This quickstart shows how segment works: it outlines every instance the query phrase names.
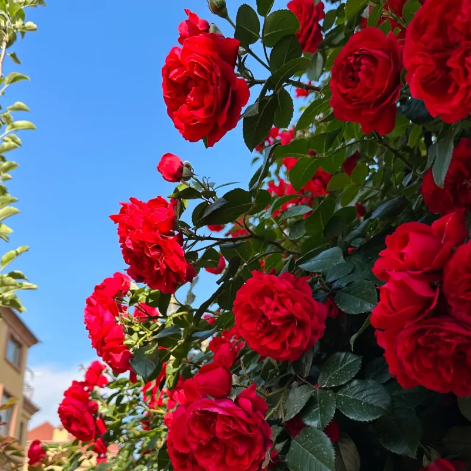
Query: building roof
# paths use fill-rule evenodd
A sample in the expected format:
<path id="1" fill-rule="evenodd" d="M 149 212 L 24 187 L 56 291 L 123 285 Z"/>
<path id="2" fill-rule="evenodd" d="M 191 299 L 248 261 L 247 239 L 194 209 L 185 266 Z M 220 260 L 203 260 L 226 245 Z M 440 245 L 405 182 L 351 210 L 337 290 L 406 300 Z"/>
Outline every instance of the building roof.
<path id="1" fill-rule="evenodd" d="M 27 326 L 24 322 L 15 311 L 9 308 L 4 307 L 0 307 L 0 317 L 3 318 L 6 323 L 13 327 L 16 333 L 21 336 L 25 344 L 28 348 L 41 342 L 40 341 Z"/>

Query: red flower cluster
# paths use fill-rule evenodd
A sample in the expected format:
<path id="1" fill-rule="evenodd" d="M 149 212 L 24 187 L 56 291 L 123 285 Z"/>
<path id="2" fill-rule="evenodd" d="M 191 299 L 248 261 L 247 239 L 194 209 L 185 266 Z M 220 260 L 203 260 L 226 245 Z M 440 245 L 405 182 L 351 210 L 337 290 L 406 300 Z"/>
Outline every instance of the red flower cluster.
<path id="1" fill-rule="evenodd" d="M 220 34 L 209 33 L 209 27 L 206 21 L 199 19 L 197 15 L 186 9 L 189 19 L 181 24 L 179 28 L 180 36 L 179 41 L 182 47 L 173 47 L 167 57 L 162 71 L 164 100 L 167 106 L 167 111 L 175 126 L 186 140 L 193 142 L 204 139 L 207 146 L 211 147 L 217 142 L 230 130 L 236 126 L 242 110 L 249 98 L 249 89 L 245 80 L 236 76 L 234 71 L 240 42 L 232 38 L 225 38 Z"/>
<path id="2" fill-rule="evenodd" d="M 97 436 L 102 435 L 106 432 L 106 427 L 102 419 L 98 415 L 98 403 L 90 399 L 90 393 L 85 382 L 73 381 L 71 387 L 65 391 L 64 398 L 58 408 L 58 412 L 61 422 L 66 430 L 79 440 L 86 442 L 96 439 Z"/>
<path id="3" fill-rule="evenodd" d="M 418 11 L 409 25 L 405 43 L 404 56 L 404 64 L 407 71 L 406 80 L 410 86 L 411 94 L 414 98 L 421 99 L 432 116 L 437 117 L 448 123 L 453 123 L 468 116 L 471 111 L 471 77 L 469 73 L 469 57 L 471 53 L 471 44 L 469 40 L 469 32 L 471 28 L 471 8 L 468 1 L 456 0 L 445 1 L 441 0 L 427 0 Z"/>
<path id="4" fill-rule="evenodd" d="M 460 246 L 468 235 L 464 222 L 464 216 L 461 211 L 447 215 L 429 226 L 421 223 L 407 223 L 399 226 L 395 232 L 386 238 L 386 249 L 382 251 L 373 269 L 376 276 L 387 283 L 380 288 L 380 303 L 373 311 L 371 323 L 377 330 L 378 343 L 385 349 L 385 356 L 391 372 L 404 388 L 411 388 L 420 384 L 431 390 L 443 393 L 453 392 L 458 396 L 471 395 L 471 316 L 469 312 L 471 271 L 469 263 L 471 259 L 471 244 Z M 457 251 L 453 254 L 453 249 L 458 246 Z"/>
<path id="5" fill-rule="evenodd" d="M 305 278 L 299 278 L 289 273 L 282 273 L 279 277 L 254 271 L 252 276 L 237 292 L 233 308 L 236 324 L 240 333 L 250 347 L 262 356 L 268 356 L 276 360 L 285 361 L 293 361 L 298 359 L 308 350 L 323 336 L 327 314 L 326 307 L 312 298 L 312 291 Z"/>
<path id="6" fill-rule="evenodd" d="M 212 339 L 209 344 L 209 348 L 213 353 L 217 354 L 221 350 L 225 351 L 227 347 L 234 352 L 234 356 L 235 358 L 245 345 L 243 341 L 241 340 L 241 336 L 236 326 L 234 326 L 230 329 L 226 330 L 222 332 L 217 336 Z"/>
<path id="7" fill-rule="evenodd" d="M 137 282 L 144 282 L 152 289 L 157 289 L 164 293 L 174 293 L 180 283 L 191 281 L 195 275 L 194 269 L 185 259 L 181 237 L 173 232 L 175 221 L 175 215 L 174 206 L 160 196 L 145 203 L 135 198 L 131 198 L 129 203 L 121 203 L 122 207 L 119 214 L 110 217 L 118 226 L 118 234 L 124 260 L 129 265 L 128 274 Z"/>
<path id="8" fill-rule="evenodd" d="M 46 452 L 40 440 L 34 440 L 29 447 L 28 452 L 29 466 L 37 466 L 43 462 L 46 456 Z"/>
<path id="9" fill-rule="evenodd" d="M 333 65 L 331 83 L 332 97 L 330 101 L 335 117 L 340 120 L 360 123 L 363 133 L 368 134 L 375 130 L 382 135 L 387 134 L 394 129 L 396 116 L 396 103 L 400 96 L 402 63 L 401 50 L 395 34 L 389 33 L 387 37 L 380 29 L 369 27 L 356 33 L 352 36 L 336 58 Z"/>
<path id="10" fill-rule="evenodd" d="M 471 139 L 467 138 L 463 138 L 455 148 L 453 154 L 450 166 L 446 175 L 444 189 L 441 188 L 436 185 L 431 168 L 424 176 L 421 191 L 423 195 L 425 203 L 431 212 L 438 213 L 443 216 L 451 212 L 458 210 L 464 210 L 467 212 L 471 210 Z"/>
<path id="11" fill-rule="evenodd" d="M 421 469 L 420 471 L 462 471 L 466 467 L 467 463 L 460 461 L 450 461 L 440 458 L 438 458 L 426 467 Z"/>
<path id="12" fill-rule="evenodd" d="M 264 148 L 273 145 L 276 141 L 279 136 L 280 136 L 280 132 L 279 128 L 275 127 L 272 127 L 268 135 L 264 141 L 255 147 L 256 152 L 262 152 Z"/>
<path id="13" fill-rule="evenodd" d="M 92 389 L 95 387 L 99 387 L 100 388 L 105 387 L 108 383 L 108 378 L 101 373 L 106 369 L 106 365 L 103 364 L 98 361 L 91 362 L 91 364 L 85 374 L 85 382 L 90 391 Z"/>
<path id="14" fill-rule="evenodd" d="M 321 25 L 319 24 L 325 17 L 323 1 L 316 2 L 313 0 L 291 0 L 287 5 L 288 9 L 294 13 L 298 19 L 300 24 L 300 29 L 295 33 L 302 48 L 303 52 L 315 53 L 323 38 Z"/>
<path id="15" fill-rule="evenodd" d="M 98 355 L 117 373 L 123 373 L 130 370 L 129 360 L 132 356 L 124 342 L 124 332 L 122 327 L 118 321 L 119 315 L 124 312 L 126 308 L 122 304 L 121 300 L 128 293 L 130 286 L 130 280 L 128 276 L 120 273 L 115 273 L 113 277 L 107 278 L 100 284 L 96 286 L 93 293 L 86 301 L 86 305 L 84 318 L 86 327 L 93 346 L 96 350 Z"/>

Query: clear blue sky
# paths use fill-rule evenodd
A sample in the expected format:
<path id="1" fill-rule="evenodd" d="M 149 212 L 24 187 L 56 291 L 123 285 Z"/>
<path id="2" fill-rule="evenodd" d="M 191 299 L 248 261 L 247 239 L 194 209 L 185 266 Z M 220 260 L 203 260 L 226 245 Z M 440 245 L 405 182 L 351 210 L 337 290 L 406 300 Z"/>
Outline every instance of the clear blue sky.
<path id="1" fill-rule="evenodd" d="M 241 126 L 232 131 L 212 149 L 206 150 L 202 143 L 188 143 L 176 131 L 164 108 L 161 87 L 161 68 L 169 49 L 177 44 L 177 25 L 185 18 L 184 7 L 215 23 L 228 35 L 232 34 L 231 28 L 225 21 L 210 14 L 204 0 L 143 0 L 139 2 L 76 0 L 50 0 L 48 7 L 28 10 L 29 19 L 38 23 L 39 31 L 29 35 L 15 47 L 23 65 L 7 64 L 7 71 L 15 70 L 31 76 L 31 82 L 24 82 L 11 87 L 3 101 L 6 105 L 18 100 L 25 102 L 33 112 L 27 117 L 37 125 L 38 131 L 22 133 L 23 148 L 9 155 L 21 164 L 9 185 L 11 193 L 18 198 L 21 214 L 9 220 L 15 232 L 5 250 L 28 244 L 31 250 L 19 258 L 14 267 L 22 270 L 40 287 L 38 291 L 20 293 L 28 311 L 22 317 L 43 342 L 31 351 L 29 364 L 35 369 L 51 362 L 59 368 L 72 368 L 94 356 L 83 323 L 83 304 L 97 282 L 125 267 L 118 244 L 115 225 L 107 217 L 119 210 L 119 202 L 134 196 L 144 200 L 171 192 L 173 185 L 162 180 L 155 169 L 162 153 L 171 152 L 192 163 L 198 174 L 212 177 L 219 183 L 238 180 L 245 186 L 253 171 L 250 166 L 252 157 L 243 144 Z M 241 0 L 228 0 L 230 15 L 234 17 Z M 277 2 L 277 7 L 285 7 L 285 2 Z"/>

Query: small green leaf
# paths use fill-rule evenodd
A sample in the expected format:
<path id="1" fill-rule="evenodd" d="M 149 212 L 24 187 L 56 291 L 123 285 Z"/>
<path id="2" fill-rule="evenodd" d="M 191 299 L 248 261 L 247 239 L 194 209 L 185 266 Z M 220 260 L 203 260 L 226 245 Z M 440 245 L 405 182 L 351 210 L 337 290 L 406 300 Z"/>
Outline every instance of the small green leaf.
<path id="1" fill-rule="evenodd" d="M 291 389 L 286 401 L 285 407 L 286 405 L 285 422 L 295 417 L 303 408 L 314 393 L 314 387 L 306 385 L 302 385 L 300 386 L 296 386 Z"/>
<path id="2" fill-rule="evenodd" d="M 8 132 L 20 130 L 36 130 L 36 126 L 32 123 L 28 121 L 22 120 L 24 121 L 15 121 L 7 126 L 6 131 Z"/>
<path id="3" fill-rule="evenodd" d="M 267 16 L 273 6 L 274 2 L 274 0 L 257 0 L 257 10 L 259 15 L 264 17 Z"/>
<path id="4" fill-rule="evenodd" d="M 305 71 L 310 63 L 309 59 L 302 57 L 298 57 L 287 62 L 269 77 L 267 81 L 267 86 L 274 90 L 278 90 L 282 86 L 284 82 L 292 77 L 296 72 Z"/>
<path id="5" fill-rule="evenodd" d="M 341 197 L 341 205 L 344 206 L 348 206 L 355 198 L 359 192 L 360 188 L 359 186 L 353 184 L 344 189 L 344 190 Z"/>
<path id="6" fill-rule="evenodd" d="M 7 108 L 9 112 L 21 111 L 30 112 L 30 110 L 28 107 L 28 106 L 21 102 L 15 102 L 15 103 Z"/>
<path id="7" fill-rule="evenodd" d="M 29 250 L 29 246 L 21 246 L 14 250 L 10 251 L 4 254 L 0 260 L 0 269 L 2 270 L 10 263 L 21 254 Z"/>
<path id="8" fill-rule="evenodd" d="M 290 170 L 289 174 L 289 178 L 295 190 L 298 191 L 308 183 L 313 177 L 316 173 L 321 164 L 320 159 L 314 158 L 299 158 L 295 166 Z"/>
<path id="9" fill-rule="evenodd" d="M 322 431 L 312 428 L 304 428 L 292 441 L 286 459 L 288 466 L 291 471 L 335 471 L 335 452 L 331 441 Z"/>
<path id="10" fill-rule="evenodd" d="M 462 415 L 471 422 L 471 396 L 466 396 L 468 397 L 459 397 L 457 398 L 458 404 L 459 409 Z"/>
<path id="11" fill-rule="evenodd" d="M 20 81 L 26 80 L 30 80 L 31 79 L 27 76 L 20 73 L 14 72 L 10 72 L 5 79 L 5 85 L 9 85 Z"/>
<path id="12" fill-rule="evenodd" d="M 380 383 L 384 383 L 393 377 L 389 371 L 389 367 L 384 357 L 378 357 L 370 362 L 366 367 L 365 372 L 365 379 L 371 379 Z"/>
<path id="13" fill-rule="evenodd" d="M 422 435 L 421 424 L 417 416 L 413 410 L 398 408 L 393 415 L 384 416 L 379 418 L 374 424 L 374 428 L 376 436 L 383 447 L 392 452 L 397 454 L 415 459 L 417 454 L 417 450 Z"/>
<path id="14" fill-rule="evenodd" d="M 270 55 L 270 59 L 269 63 L 271 72 L 274 73 L 287 63 L 294 59 L 301 57 L 302 53 L 302 49 L 296 36 L 293 34 L 284 37 L 274 46 Z"/>
<path id="15" fill-rule="evenodd" d="M 421 6 L 421 3 L 417 0 L 409 0 L 404 4 L 403 9 L 403 11 L 398 13 L 403 16 L 407 23 L 410 23 Z"/>
<path id="16" fill-rule="evenodd" d="M 263 41 L 266 47 L 273 47 L 279 40 L 288 35 L 296 33 L 300 27 L 299 22 L 295 14 L 288 10 L 279 10 L 272 13 L 266 18 L 263 35 Z"/>
<path id="17" fill-rule="evenodd" d="M 376 27 L 381 17 L 381 15 L 383 11 L 384 6 L 381 2 L 380 4 L 374 6 L 374 7 L 369 14 L 367 22 L 367 26 L 370 27 Z"/>
<path id="18" fill-rule="evenodd" d="M 346 6 L 345 9 L 345 14 L 346 20 L 350 19 L 355 15 L 362 12 L 367 6 L 368 4 L 368 0 L 347 0 Z"/>
<path id="19" fill-rule="evenodd" d="M 344 173 L 340 173 L 335 175 L 330 179 L 330 180 L 327 186 L 327 190 L 329 191 L 333 191 L 340 190 L 350 185 L 351 184 L 351 180 L 349 176 Z"/>
<path id="20" fill-rule="evenodd" d="M 148 382 L 155 372 L 158 366 L 159 360 L 159 351 L 156 347 L 151 353 L 150 351 L 153 346 L 149 345 L 148 346 L 142 347 L 138 349 L 133 353 L 133 357 L 130 361 L 131 366 L 136 374 L 140 375 L 143 378 L 144 382 Z"/>
<path id="21" fill-rule="evenodd" d="M 280 221 L 290 218 L 295 217 L 302 216 L 311 211 L 312 211 L 312 208 L 308 206 L 304 205 L 298 205 L 290 208 L 283 212 L 280 218 Z"/>
<path id="22" fill-rule="evenodd" d="M 333 26 L 337 17 L 337 10 L 333 9 L 326 12 L 323 24 L 323 31 L 326 32 Z"/>
<path id="23" fill-rule="evenodd" d="M 307 157 L 309 150 L 308 140 L 304 138 L 300 138 L 294 140 L 286 145 L 278 146 L 275 150 L 274 154 L 274 158 L 277 159 L 284 157 Z"/>
<path id="24" fill-rule="evenodd" d="M 329 151 L 339 136 L 343 128 L 337 128 L 335 130 L 320 134 L 316 134 L 309 139 L 309 147 L 315 151 L 320 154 L 324 154 Z"/>
<path id="25" fill-rule="evenodd" d="M 258 114 L 244 118 L 243 121 L 243 133 L 245 142 L 250 151 L 251 151 L 266 138 L 269 133 L 273 123 L 275 114 L 277 107 L 277 95 L 270 95 L 272 96 L 262 98 L 258 105 Z"/>
<path id="26" fill-rule="evenodd" d="M 362 162 L 357 164 L 352 173 L 352 181 L 358 185 L 362 185 L 365 181 L 369 174 L 369 169 L 367 165 L 367 164 Z"/>
<path id="27" fill-rule="evenodd" d="M 328 102 L 325 98 L 321 98 L 314 101 L 304 110 L 296 125 L 296 131 L 308 129 L 312 125 L 314 121 L 316 116 L 320 114 L 331 107 Z"/>
<path id="28" fill-rule="evenodd" d="M 361 367 L 362 358 L 351 353 L 343 352 L 339 352 L 330 356 L 321 368 L 321 373 L 318 380 L 319 387 L 334 387 L 342 385 L 346 383 L 350 380 L 357 374 Z"/>
<path id="29" fill-rule="evenodd" d="M 331 422 L 335 414 L 336 404 L 335 393 L 329 390 L 319 389 L 314 391 L 312 398 L 308 402 L 306 406 L 302 411 L 300 416 L 302 420 L 306 425 L 319 429 L 324 430 L 327 425 Z"/>
<path id="30" fill-rule="evenodd" d="M 334 299 L 337 306 L 346 313 L 351 314 L 359 314 L 369 312 L 376 307 L 378 302 L 376 288 L 372 282 L 364 280 L 359 280 L 350 284 L 337 293 Z"/>
<path id="31" fill-rule="evenodd" d="M 435 161 L 432 169 L 434 180 L 438 187 L 443 188 L 445 183 L 445 179 L 451 162 L 454 148 L 454 139 L 460 128 L 461 127 L 458 126 L 449 128 L 445 134 L 439 136 L 437 142 L 432 145 L 429 149 L 429 153 L 435 152 Z"/>
<path id="32" fill-rule="evenodd" d="M 341 433 L 340 439 L 338 441 L 335 445 L 336 449 L 336 471 L 361 471 L 361 459 L 355 444 L 351 438 L 345 433 Z"/>
<path id="33" fill-rule="evenodd" d="M 289 239 L 292 240 L 297 240 L 304 236 L 306 234 L 305 221 L 304 219 L 301 219 L 292 224 L 289 229 Z"/>
<path id="34" fill-rule="evenodd" d="M 305 262 L 298 267 L 310 272 L 324 272 L 328 271 L 332 267 L 341 263 L 345 263 L 342 250 L 338 247 L 334 247 L 327 250 L 314 257 L 310 260 Z"/>
<path id="35" fill-rule="evenodd" d="M 293 100 L 290 94 L 283 88 L 281 88 L 278 93 L 278 105 L 274 117 L 274 125 L 279 128 L 288 128 L 290 124 L 293 117 L 294 109 L 294 105 Z"/>
<path id="36" fill-rule="evenodd" d="M 236 27 L 234 37 L 239 40 L 242 46 L 246 47 L 254 43 L 259 39 L 260 27 L 260 22 L 256 12 L 248 4 L 244 4 L 239 7 L 236 19 Z"/>
<path id="37" fill-rule="evenodd" d="M 314 235 L 318 235 L 322 234 L 328 222 L 334 213 L 336 205 L 335 201 L 332 199 L 325 199 L 316 209 L 312 215 L 307 218 L 306 223 L 306 229 L 308 233 Z"/>
<path id="38" fill-rule="evenodd" d="M 311 64 L 306 72 L 309 80 L 315 81 L 319 80 L 323 73 L 324 61 L 324 57 L 321 53 L 317 52 L 311 58 Z"/>
<path id="39" fill-rule="evenodd" d="M 407 204 L 407 200 L 404 196 L 400 196 L 395 198 L 384 203 L 374 210 L 371 216 L 371 219 L 382 217 L 390 217 L 399 215 L 404 209 Z"/>
<path id="40" fill-rule="evenodd" d="M 279 208 L 286 203 L 294 199 L 298 199 L 300 195 L 285 195 L 285 196 L 278 198 L 276 198 L 272 204 L 269 209 L 269 213 L 272 215 Z"/>
<path id="41" fill-rule="evenodd" d="M 340 390 L 337 394 L 337 406 L 340 411 L 349 418 L 356 421 L 368 422 L 387 414 L 391 411 L 391 398 L 387 390 L 382 385 L 371 380 L 354 380 Z"/>
<path id="42" fill-rule="evenodd" d="M 7 218 L 20 212 L 17 208 L 10 206 L 8 206 L 1 209 L 0 210 L 0 221 L 2 221 Z"/>
<path id="43" fill-rule="evenodd" d="M 8 53 L 8 55 L 13 62 L 18 65 L 21 65 L 21 61 L 20 60 L 15 52 L 10 52 L 12 53 Z"/>

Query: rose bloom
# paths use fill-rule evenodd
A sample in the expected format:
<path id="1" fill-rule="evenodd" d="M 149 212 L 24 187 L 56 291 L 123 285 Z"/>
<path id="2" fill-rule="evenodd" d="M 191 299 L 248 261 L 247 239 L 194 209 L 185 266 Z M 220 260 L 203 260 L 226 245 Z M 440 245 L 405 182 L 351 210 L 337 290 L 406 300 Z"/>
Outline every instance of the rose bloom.
<path id="1" fill-rule="evenodd" d="M 325 16 L 324 9 L 324 5 L 322 1 L 317 2 L 316 4 L 314 0 L 291 0 L 287 5 L 288 9 L 294 13 L 298 19 L 300 24 L 300 29 L 295 33 L 302 48 L 303 52 L 315 53 L 323 38 L 322 29 L 319 22 L 323 20 Z"/>
<path id="2" fill-rule="evenodd" d="M 448 303 L 451 307 L 450 314 L 457 319 L 470 325 L 471 327 L 471 242 L 459 247 L 449 261 L 445 268 L 443 283 L 443 292 L 445 295 Z"/>
<path id="3" fill-rule="evenodd" d="M 431 226 L 416 222 L 406 223 L 399 226 L 393 234 L 386 237 L 386 249 L 379 253 L 380 257 L 376 262 L 373 268 L 373 273 L 381 280 L 388 281 L 391 272 L 408 272 L 415 275 L 424 275 L 428 281 L 439 281 L 442 276 L 442 271 L 450 258 L 454 248 L 461 244 L 467 236 L 468 232 L 465 226 L 465 218 L 462 212 L 448 214 L 435 222 Z"/>
<path id="4" fill-rule="evenodd" d="M 106 386 L 108 383 L 108 378 L 101 373 L 106 369 L 106 365 L 101 363 L 98 361 L 93 361 L 85 373 L 85 382 L 88 388 L 92 389 L 96 386 L 101 388 Z"/>
<path id="5" fill-rule="evenodd" d="M 280 133 L 279 132 L 280 141 L 282 145 L 287 145 L 293 141 L 294 137 L 294 128 L 287 130 Z"/>
<path id="6" fill-rule="evenodd" d="M 282 273 L 279 277 L 254 271 L 253 276 L 241 287 L 237 293 L 233 308 L 236 324 L 241 335 L 246 341 L 250 348 L 263 356 L 268 356 L 276 360 L 285 361 L 293 361 L 298 359 L 308 350 L 323 336 L 327 314 L 326 307 L 312 298 L 312 291 L 305 278 L 299 278 L 289 273 Z"/>
<path id="7" fill-rule="evenodd" d="M 34 440 L 31 444 L 28 450 L 29 467 L 30 466 L 34 466 L 39 464 L 43 462 L 43 461 L 46 456 L 46 452 L 43 447 L 40 440 Z"/>
<path id="8" fill-rule="evenodd" d="M 190 470 L 199 471 L 207 470 L 216 471 L 258 471 L 265 458 L 266 453 L 272 445 L 271 436 L 271 428 L 264 418 L 268 409 L 266 402 L 256 395 L 255 384 L 239 394 L 234 401 L 230 399 L 212 399 L 202 398 L 188 404 L 179 406 L 173 414 L 167 440 L 168 450 L 171 461 L 175 471 L 186 471 Z"/>
<path id="9" fill-rule="evenodd" d="M 364 217 L 366 213 L 366 208 L 361 203 L 357 202 L 356 204 L 355 202 L 356 216 L 359 218 Z"/>
<path id="10" fill-rule="evenodd" d="M 155 322 L 156 320 L 155 318 L 160 316 L 158 309 L 147 305 L 144 303 L 136 303 L 134 313 L 134 318 L 140 322 L 144 322 L 149 321 Z"/>
<path id="11" fill-rule="evenodd" d="M 226 265 L 226 263 L 224 258 L 221 253 L 220 255 L 219 253 L 219 262 L 217 267 L 215 268 L 205 268 L 206 271 L 212 274 L 218 275 L 222 273 L 223 272 Z"/>
<path id="12" fill-rule="evenodd" d="M 164 293 L 174 293 L 180 283 L 190 282 L 195 273 L 193 267 L 185 260 L 181 237 L 174 234 L 175 214 L 173 206 L 160 196 L 145 203 L 135 198 L 131 198 L 129 203 L 121 203 L 122 207 L 119 214 L 110 217 L 118 226 L 118 234 L 124 260 L 130 266 L 126 272 L 137 282 L 144 282 L 152 289 L 157 289 Z"/>
<path id="13" fill-rule="evenodd" d="M 220 232 L 224 229 L 225 225 L 207 225 L 208 229 L 213 232 Z"/>
<path id="14" fill-rule="evenodd" d="M 125 295 L 129 289 L 130 283 L 129 277 L 120 273 L 115 273 L 113 277 L 107 278 L 99 285 L 96 286 L 94 292 L 86 301 L 86 306 L 84 312 L 84 321 L 94 348 L 96 349 L 98 355 L 112 368 L 115 373 L 123 373 L 131 369 L 129 362 L 132 356 L 124 342 L 124 332 L 122 327 L 118 322 L 119 315 L 125 311 L 118 299 Z"/>
<path id="15" fill-rule="evenodd" d="M 391 329 L 376 332 L 379 345 L 385 349 L 385 357 L 391 373 L 395 376 L 400 385 L 406 389 L 421 385 L 428 389 L 442 393 L 453 393 L 460 397 L 471 395 L 471 329 L 448 316 L 440 316 L 420 320 L 413 323 L 408 323 L 399 330 Z"/>
<path id="16" fill-rule="evenodd" d="M 419 278 L 415 278 L 404 272 L 392 272 L 388 282 L 380 288 L 380 303 L 372 310 L 371 322 L 372 326 L 378 329 L 401 329 L 407 321 L 415 321 L 426 317 L 432 310 L 436 306 L 439 292 L 437 288 L 432 288 L 430 283 Z"/>
<path id="17" fill-rule="evenodd" d="M 65 391 L 64 398 L 59 406 L 58 411 L 59 417 L 65 429 L 80 441 L 89 441 L 94 439 L 97 429 L 94 415 L 98 412 L 98 404 L 94 401 L 90 401 L 89 393 L 85 389 L 85 382 L 73 381 L 71 387 Z"/>
<path id="18" fill-rule="evenodd" d="M 182 180 L 184 165 L 183 161 L 175 155 L 170 153 L 165 153 L 162 157 L 157 167 L 158 171 L 166 181 L 171 182 L 179 182 Z"/>
<path id="19" fill-rule="evenodd" d="M 469 33 L 471 26 L 471 17 L 468 1 L 456 0 L 447 1 L 439 0 L 427 0 L 415 15 L 407 30 L 404 52 L 404 64 L 407 71 L 406 80 L 410 86 L 411 94 L 414 98 L 421 99 L 432 116 L 437 117 L 448 123 L 453 123 L 467 117 L 471 111 L 471 77 L 469 73 L 469 57 L 471 53 L 471 47 L 469 39 Z"/>
<path id="20" fill-rule="evenodd" d="M 234 352 L 235 357 L 245 345 L 241 338 L 240 334 L 236 326 L 235 326 L 222 332 L 211 340 L 209 344 L 209 349 L 215 354 L 224 349 L 228 346 L 230 350 Z"/>
<path id="21" fill-rule="evenodd" d="M 402 63 L 401 52 L 396 36 L 390 32 L 386 37 L 383 32 L 376 28 L 368 27 L 352 36 L 336 58 L 333 65 L 331 83 L 332 97 L 330 101 L 335 117 L 340 120 L 360 123 L 363 133 L 368 134 L 375 130 L 382 135 L 387 134 L 394 129 L 396 117 L 396 104 L 400 96 Z"/>
<path id="22" fill-rule="evenodd" d="M 248 85 L 244 79 L 236 77 L 234 70 L 238 54 L 239 41 L 232 38 L 225 38 L 219 34 L 208 33 L 190 37 L 184 40 L 182 48 L 174 46 L 167 57 L 162 71 L 163 79 L 163 92 L 168 114 L 175 126 L 185 139 L 194 142 L 204 139 L 207 146 L 211 147 L 223 137 L 227 132 L 236 127 L 241 114 L 242 107 L 246 105 L 250 95 Z"/>
<path id="23" fill-rule="evenodd" d="M 467 463 L 460 461 L 450 461 L 440 458 L 438 458 L 431 463 L 428 467 L 421 468 L 421 471 L 462 471 L 466 467 Z"/>
<path id="24" fill-rule="evenodd" d="M 180 37 L 178 38 L 178 42 L 183 45 L 185 39 L 205 33 L 209 33 L 210 25 L 207 21 L 198 17 L 198 15 L 192 12 L 188 9 L 184 9 L 189 19 L 180 23 L 178 30 Z"/>
<path id="25" fill-rule="evenodd" d="M 312 90 L 301 88 L 296 88 L 295 92 L 295 96 L 298 98 L 304 97 L 308 97 L 311 92 L 312 94 Z M 308 85 L 312 85 L 312 82 L 310 81 L 309 80 Z"/>
<path id="26" fill-rule="evenodd" d="M 454 149 L 451 163 L 445 178 L 445 183 L 443 189 L 437 186 L 434 180 L 432 169 L 430 169 L 424 174 L 421 190 L 425 203 L 431 212 L 438 213 L 442 216 L 457 210 L 462 209 L 468 212 L 471 210 L 471 139 L 464 137 Z"/>

